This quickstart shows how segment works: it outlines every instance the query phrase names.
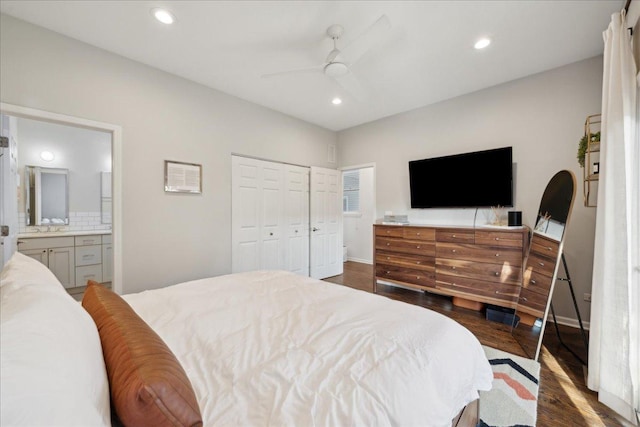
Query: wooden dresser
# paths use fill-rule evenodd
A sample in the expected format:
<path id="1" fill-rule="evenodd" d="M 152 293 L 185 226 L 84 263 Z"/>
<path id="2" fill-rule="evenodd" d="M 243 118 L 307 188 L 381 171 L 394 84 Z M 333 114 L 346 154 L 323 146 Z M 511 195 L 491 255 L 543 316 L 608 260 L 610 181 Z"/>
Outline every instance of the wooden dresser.
<path id="1" fill-rule="evenodd" d="M 374 224 L 374 256 L 375 268 L 374 293 L 378 281 L 384 281 L 431 292 L 456 297 L 454 302 L 467 306 L 465 302 L 487 303 L 510 308 L 516 308 L 522 285 L 524 259 L 528 248 L 529 232 L 528 228 L 508 229 L 461 227 L 441 227 L 409 225 L 402 226 Z"/>

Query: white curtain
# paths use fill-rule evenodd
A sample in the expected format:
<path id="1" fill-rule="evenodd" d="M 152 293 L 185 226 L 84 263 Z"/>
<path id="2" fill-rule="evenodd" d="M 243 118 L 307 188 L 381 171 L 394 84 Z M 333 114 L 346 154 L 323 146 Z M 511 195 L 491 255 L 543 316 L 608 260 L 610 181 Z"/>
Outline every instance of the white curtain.
<path id="1" fill-rule="evenodd" d="M 601 167 L 598 192 L 593 274 L 588 387 L 598 392 L 599 400 L 629 420 L 635 422 L 636 412 L 640 406 L 640 284 L 639 225 L 640 161 L 636 69 L 631 44 L 631 37 L 625 21 L 625 13 L 612 14 L 612 20 L 605 33 L 601 141 L 600 163 Z"/>

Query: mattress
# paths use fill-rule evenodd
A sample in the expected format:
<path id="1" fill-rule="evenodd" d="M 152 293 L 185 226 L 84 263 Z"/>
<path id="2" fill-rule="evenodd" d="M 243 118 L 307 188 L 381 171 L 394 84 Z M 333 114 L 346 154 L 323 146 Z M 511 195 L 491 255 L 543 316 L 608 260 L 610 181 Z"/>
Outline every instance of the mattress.
<path id="1" fill-rule="evenodd" d="M 194 388 L 206 425 L 237 426 L 290 425 L 294 426 L 391 425 L 450 426 L 452 418 L 468 403 L 478 398 L 478 391 L 491 389 L 492 372 L 479 342 L 468 330 L 449 318 L 424 308 L 392 300 L 376 295 L 282 271 L 258 271 L 197 280 L 160 289 L 123 296 L 137 313 L 162 337 L 183 366 Z"/>

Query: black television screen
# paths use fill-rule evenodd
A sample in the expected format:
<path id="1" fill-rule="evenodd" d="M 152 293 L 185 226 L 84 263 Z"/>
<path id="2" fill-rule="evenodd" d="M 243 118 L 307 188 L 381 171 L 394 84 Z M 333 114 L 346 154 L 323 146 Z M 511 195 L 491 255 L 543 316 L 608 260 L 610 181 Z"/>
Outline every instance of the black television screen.
<path id="1" fill-rule="evenodd" d="M 420 160 L 410 161 L 409 166 L 411 202 L 411 208 L 449 208 L 501 206 L 508 207 L 513 206 L 512 177 L 512 146 L 495 149 Z"/>

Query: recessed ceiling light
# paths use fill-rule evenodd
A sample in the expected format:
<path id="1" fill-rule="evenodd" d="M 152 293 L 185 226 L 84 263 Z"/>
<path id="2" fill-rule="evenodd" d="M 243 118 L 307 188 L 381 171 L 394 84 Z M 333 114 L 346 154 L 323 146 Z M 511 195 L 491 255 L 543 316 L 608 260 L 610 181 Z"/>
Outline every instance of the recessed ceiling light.
<path id="1" fill-rule="evenodd" d="M 168 24 L 167 25 L 171 24 L 175 22 L 175 16 L 167 10 L 159 8 L 155 8 L 151 10 L 152 15 L 159 21 L 164 24 Z"/>
<path id="2" fill-rule="evenodd" d="M 40 154 L 41 159 L 48 162 L 52 161 L 55 157 L 53 153 L 49 151 L 42 151 Z"/>
<path id="3" fill-rule="evenodd" d="M 331 100 L 332 104 L 336 105 L 340 105 L 342 102 L 343 101 L 339 98 L 337 97 Z"/>
<path id="4" fill-rule="evenodd" d="M 489 38 L 480 38 L 474 45 L 475 49 L 483 49 L 490 45 L 491 41 Z"/>

